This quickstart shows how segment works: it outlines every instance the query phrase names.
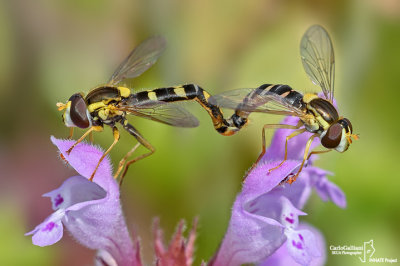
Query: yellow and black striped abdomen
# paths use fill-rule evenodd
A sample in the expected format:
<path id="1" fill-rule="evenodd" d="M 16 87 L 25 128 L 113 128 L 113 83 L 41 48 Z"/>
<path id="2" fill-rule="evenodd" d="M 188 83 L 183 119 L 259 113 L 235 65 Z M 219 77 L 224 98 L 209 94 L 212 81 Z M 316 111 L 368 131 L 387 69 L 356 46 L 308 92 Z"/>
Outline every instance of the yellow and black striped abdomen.
<path id="1" fill-rule="evenodd" d="M 284 102 L 294 107 L 299 109 L 303 109 L 305 108 L 305 104 L 303 100 L 303 95 L 300 93 L 292 89 L 290 86 L 286 85 L 282 85 L 280 84 L 276 85 L 268 84 L 264 84 L 257 89 L 257 92 L 261 95 L 267 93 L 271 93 L 279 96 L 283 98 Z"/>
<path id="2" fill-rule="evenodd" d="M 152 90 L 142 91 L 135 94 L 134 95 L 137 99 L 138 102 L 143 103 L 155 101 L 170 102 L 181 101 L 190 99 L 186 96 L 186 95 L 183 89 L 182 90 L 176 89 L 179 87 L 168 87 L 166 88 L 159 88 Z"/>
<path id="3" fill-rule="evenodd" d="M 213 122 L 214 127 L 220 134 L 225 135 L 231 135 L 235 134 L 239 129 L 233 125 L 224 118 L 221 109 L 217 106 L 210 104 L 208 100 L 210 98 L 210 94 L 197 85 L 195 84 L 188 84 L 186 85 L 153 89 L 155 90 L 142 91 L 131 95 L 131 100 L 143 103 L 155 101 L 170 102 L 184 101 L 188 101 L 193 100 L 198 102 L 209 114 Z"/>
<path id="4" fill-rule="evenodd" d="M 271 111 L 275 113 L 283 112 L 290 106 L 297 110 L 306 111 L 306 105 L 303 100 L 303 95 L 300 93 L 294 90 L 288 85 L 274 84 L 264 84 L 257 88 L 253 90 L 244 97 L 243 101 L 237 105 L 235 112 L 230 119 L 235 127 L 240 128 L 247 124 L 247 119 L 250 114 L 254 111 L 258 111 L 262 110 L 265 112 Z M 257 108 L 264 105 L 264 107 L 259 109 Z M 273 98 L 269 97 L 272 95 L 276 96 Z M 266 107 L 267 103 L 270 106 Z"/>

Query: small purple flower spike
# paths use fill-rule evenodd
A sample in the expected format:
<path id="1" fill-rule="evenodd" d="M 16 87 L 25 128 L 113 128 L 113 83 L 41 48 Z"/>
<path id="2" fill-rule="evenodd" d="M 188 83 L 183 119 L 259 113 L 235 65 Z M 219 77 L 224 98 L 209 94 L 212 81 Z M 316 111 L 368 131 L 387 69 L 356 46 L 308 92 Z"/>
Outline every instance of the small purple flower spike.
<path id="1" fill-rule="evenodd" d="M 32 235 L 33 244 L 40 246 L 52 245 L 62 239 L 64 226 L 79 243 L 91 249 L 99 250 L 95 261 L 100 262 L 106 262 L 111 266 L 113 261 L 118 265 L 141 265 L 138 245 L 134 246 L 126 226 L 119 199 L 119 187 L 112 175 L 112 169 L 109 159 L 105 158 L 100 165 L 92 182 L 88 180 L 103 152 L 96 147 L 83 143 L 78 144 L 68 156 L 66 152 L 74 142 L 70 140 L 61 140 L 51 137 L 52 142 L 59 148 L 63 158 L 81 175 L 68 178 L 59 188 L 45 194 L 44 197 L 50 197 L 55 212 L 33 230 L 25 235 Z"/>
<path id="2" fill-rule="evenodd" d="M 250 263 L 262 265 L 323 265 L 325 261 L 325 245 L 322 235 L 316 230 L 310 226 L 299 225 L 299 216 L 307 214 L 302 211 L 314 187 L 323 200 L 331 200 L 340 207 L 346 207 L 346 200 L 343 192 L 326 178 L 329 173 L 312 165 L 312 160 L 317 157 L 311 158 L 297 180 L 291 185 L 287 184 L 279 185 L 287 177 L 291 174 L 296 173 L 303 159 L 305 145 L 310 136 L 310 133 L 304 133 L 288 141 L 288 160 L 281 166 L 268 174 L 268 170 L 278 165 L 284 157 L 285 138 L 293 131 L 286 129 L 278 129 L 275 134 L 270 147 L 257 166 L 252 169 L 245 179 L 241 193 L 237 197 L 234 204 L 231 218 L 227 232 L 216 255 L 209 263 L 210 266 L 235 266 Z M 284 119 L 283 124 L 291 124 L 295 126 L 298 122 L 298 118 L 288 117 Z M 315 139 L 310 149 L 314 149 L 319 144 L 319 140 Z"/>

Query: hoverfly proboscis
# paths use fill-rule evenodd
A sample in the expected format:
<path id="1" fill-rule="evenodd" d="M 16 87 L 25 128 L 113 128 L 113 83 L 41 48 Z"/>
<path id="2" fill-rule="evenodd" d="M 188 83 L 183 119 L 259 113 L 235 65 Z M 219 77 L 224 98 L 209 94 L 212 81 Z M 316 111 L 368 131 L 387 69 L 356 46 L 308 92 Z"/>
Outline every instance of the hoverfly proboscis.
<path id="1" fill-rule="evenodd" d="M 236 110 L 231 118 L 233 125 L 239 129 L 248 123 L 248 116 L 253 112 L 257 112 L 290 116 L 295 116 L 300 119 L 298 125 L 276 124 L 265 124 L 262 130 L 262 152 L 253 166 L 256 166 L 266 152 L 265 133 L 266 129 L 295 129 L 292 133 L 286 137 L 284 159 L 279 165 L 268 170 L 270 172 L 282 166 L 287 159 L 287 146 L 290 139 L 305 132 L 313 133 L 306 144 L 302 162 L 296 174 L 289 177 L 286 182 L 293 183 L 301 172 L 304 165 L 312 154 L 323 153 L 333 150 L 343 152 L 347 150 L 353 139 L 358 139 L 358 135 L 353 134 L 352 126 L 349 120 L 340 116 L 333 104 L 334 94 L 334 85 L 335 65 L 334 52 L 331 40 L 326 30 L 321 25 L 313 25 L 303 35 L 300 45 L 300 54 L 305 71 L 313 83 L 322 89 L 323 98 L 314 93 L 308 93 L 302 94 L 294 90 L 288 85 L 265 84 L 255 89 L 241 89 L 229 91 L 213 96 L 209 103 Z M 312 142 L 316 136 L 320 138 L 322 146 L 327 150 L 309 152 Z"/>
<path id="2" fill-rule="evenodd" d="M 224 119 L 221 110 L 216 106 L 209 104 L 208 100 L 210 96 L 207 92 L 197 85 L 193 84 L 133 92 L 128 87 L 118 86 L 123 80 L 139 76 L 153 65 L 166 47 L 166 40 L 159 35 L 148 39 L 139 44 L 118 67 L 107 83 L 91 90 L 85 97 L 83 93 L 74 93 L 66 103 L 57 103 L 58 110 L 65 110 L 62 116 L 65 126 L 71 127 L 70 136 L 71 139 L 74 127 L 89 128 L 69 149 L 66 153 L 70 154 L 74 147 L 94 131 L 103 131 L 104 125 L 110 126 L 113 131 L 114 141 L 101 157 L 89 180 L 92 181 L 101 162 L 104 158 L 118 142 L 120 135 L 117 124 L 121 125 L 127 132 L 136 138 L 138 143 L 122 158 L 114 175 L 116 179 L 121 173 L 120 185 L 127 172 L 129 165 L 154 153 L 155 149 L 126 119 L 127 114 L 138 116 L 169 125 L 179 127 L 196 127 L 199 123 L 196 117 L 174 102 L 180 101 L 195 100 L 209 113 L 215 128 L 221 134 L 230 136 L 239 130 L 231 126 L 230 122 Z M 141 145 L 147 148 L 149 152 L 138 156 L 128 161 L 129 156 Z"/>

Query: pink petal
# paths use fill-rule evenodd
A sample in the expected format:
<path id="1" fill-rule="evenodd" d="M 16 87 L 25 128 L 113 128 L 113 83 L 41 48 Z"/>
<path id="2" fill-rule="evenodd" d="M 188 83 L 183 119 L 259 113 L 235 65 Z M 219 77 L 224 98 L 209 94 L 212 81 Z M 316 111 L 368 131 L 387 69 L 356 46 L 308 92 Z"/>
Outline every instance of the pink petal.
<path id="1" fill-rule="evenodd" d="M 51 135 L 51 140 L 53 144 L 57 146 L 64 159 L 82 176 L 89 178 L 93 172 L 99 160 L 103 153 L 101 149 L 83 142 L 77 144 L 68 156 L 66 151 L 76 142 L 73 140 L 65 140 L 57 139 Z M 112 167 L 108 155 L 101 163 L 95 175 L 94 180 L 97 183 L 102 186 L 104 182 L 108 181 L 101 179 L 101 177 L 110 176 L 112 175 Z"/>
<path id="2" fill-rule="evenodd" d="M 64 211 L 60 210 L 47 217 L 45 221 L 38 225 L 35 229 L 29 232 L 24 235 L 32 235 L 32 242 L 33 244 L 41 247 L 51 245 L 57 242 L 62 238 L 63 234 L 63 226 L 61 220 L 65 215 Z"/>
<path id="3" fill-rule="evenodd" d="M 287 245 L 282 245 L 278 250 L 258 266 L 289 266 L 287 265 L 295 266 L 302 264 L 297 263 L 294 259 L 289 253 Z M 325 265 L 326 259 L 326 252 L 325 241 L 323 235 L 318 230 L 311 226 L 306 224 L 300 224 L 299 229 L 304 229 L 309 231 L 313 233 L 316 241 L 315 245 L 320 253 L 320 256 L 316 257 L 312 257 L 312 259 L 309 264 L 311 266 L 320 266 Z"/>

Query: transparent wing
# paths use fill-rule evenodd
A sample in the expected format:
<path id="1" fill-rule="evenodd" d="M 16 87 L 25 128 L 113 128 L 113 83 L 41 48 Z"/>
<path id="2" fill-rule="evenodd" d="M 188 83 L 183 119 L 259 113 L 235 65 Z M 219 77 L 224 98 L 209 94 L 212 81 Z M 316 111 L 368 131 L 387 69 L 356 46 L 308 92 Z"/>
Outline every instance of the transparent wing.
<path id="1" fill-rule="evenodd" d="M 326 30 L 321 25 L 312 25 L 305 33 L 302 38 L 300 46 L 300 51 L 303 67 L 313 83 L 321 87 L 326 99 L 332 102 L 334 94 L 334 87 L 335 65 L 334 52 L 331 40 Z"/>
<path id="2" fill-rule="evenodd" d="M 124 79 L 129 78 L 134 78 L 140 75 L 149 68 L 156 62 L 158 58 L 164 50 L 166 46 L 166 41 L 163 37 L 159 36 L 154 36 L 144 41 L 137 46 L 119 66 L 111 77 L 107 84 L 112 85 L 116 85 Z"/>
<path id="3" fill-rule="evenodd" d="M 246 88 L 244 89 L 240 89 L 228 91 L 222 93 L 211 97 L 209 100 L 210 103 L 221 107 L 228 108 L 236 110 L 240 110 L 248 112 L 258 112 L 283 115 L 300 116 L 304 114 L 301 109 L 297 108 L 290 103 L 285 98 L 273 93 L 264 90 L 262 92 L 257 89 Z"/>
<path id="4" fill-rule="evenodd" d="M 173 126 L 180 127 L 196 127 L 199 125 L 199 121 L 189 112 L 178 104 L 176 103 L 167 103 L 159 101 L 152 101 L 144 104 L 128 105 L 122 105 L 117 107 L 118 110 L 126 112 L 130 114 Z"/>

